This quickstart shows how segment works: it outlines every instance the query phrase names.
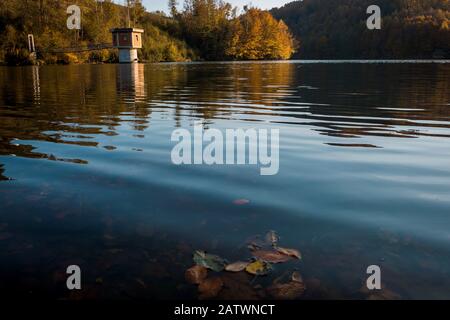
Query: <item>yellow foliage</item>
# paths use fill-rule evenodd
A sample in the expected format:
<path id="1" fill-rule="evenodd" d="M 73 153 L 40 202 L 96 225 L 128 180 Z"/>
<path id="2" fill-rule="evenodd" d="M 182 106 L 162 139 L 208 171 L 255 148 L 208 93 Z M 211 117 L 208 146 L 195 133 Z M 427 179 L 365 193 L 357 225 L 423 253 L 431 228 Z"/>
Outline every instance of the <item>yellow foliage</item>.
<path id="1" fill-rule="evenodd" d="M 231 26 L 230 38 L 227 45 L 226 54 L 230 57 L 236 59 L 254 60 L 265 59 L 289 59 L 294 52 L 294 39 L 285 23 L 282 21 L 278 21 L 267 11 L 260 10 L 255 8 L 250 8 L 246 13 L 232 21 Z"/>
<path id="2" fill-rule="evenodd" d="M 58 59 L 61 63 L 66 64 L 74 64 L 79 63 L 79 60 L 77 55 L 72 53 L 66 53 L 58 55 Z"/>

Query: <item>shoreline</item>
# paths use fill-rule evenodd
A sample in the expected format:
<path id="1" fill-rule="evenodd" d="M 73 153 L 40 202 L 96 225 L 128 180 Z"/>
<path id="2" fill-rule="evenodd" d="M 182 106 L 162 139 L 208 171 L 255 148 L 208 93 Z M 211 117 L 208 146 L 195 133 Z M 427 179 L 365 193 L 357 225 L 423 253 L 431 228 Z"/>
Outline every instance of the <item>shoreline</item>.
<path id="1" fill-rule="evenodd" d="M 137 64 L 230 64 L 237 63 L 235 64 L 258 63 L 292 63 L 315 64 L 450 64 L 450 59 L 291 59 L 287 60 L 229 60 L 207 61 L 167 61 L 153 62 L 143 61 Z M 0 67 L 13 67 L 36 66 L 58 66 L 81 65 L 98 65 L 121 64 L 117 62 L 107 63 L 96 63 L 92 62 L 74 63 L 34 64 L 26 64 L 12 65 L 4 62 L 0 62 Z M 122 63 L 123 65 L 127 65 L 126 63 Z"/>

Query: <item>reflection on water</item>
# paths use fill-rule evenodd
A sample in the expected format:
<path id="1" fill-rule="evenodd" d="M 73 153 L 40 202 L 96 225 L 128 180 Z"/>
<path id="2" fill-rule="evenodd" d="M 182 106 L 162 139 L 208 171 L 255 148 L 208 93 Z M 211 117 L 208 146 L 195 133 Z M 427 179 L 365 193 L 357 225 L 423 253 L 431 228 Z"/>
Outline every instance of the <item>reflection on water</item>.
<path id="1" fill-rule="evenodd" d="M 0 181 L 3 180 L 9 180 L 7 177 L 3 176 L 4 168 L 3 169 L 4 165 L 0 164 Z"/>
<path id="2" fill-rule="evenodd" d="M 124 64 L 118 66 L 118 71 L 117 82 L 116 86 L 119 93 L 123 93 L 127 99 L 133 99 L 126 101 L 134 103 L 145 101 L 146 96 L 145 77 L 144 71 L 145 65 L 139 64 Z"/>
<path id="3" fill-rule="evenodd" d="M 87 268 L 87 291 L 80 295 L 91 298 L 196 297 L 196 291 L 183 280 L 184 270 L 190 266 L 193 249 L 205 249 L 232 259 L 243 259 L 242 243 L 250 236 L 272 229 L 279 231 L 286 246 L 301 249 L 304 260 L 297 266 L 308 283 L 307 298 L 366 298 L 371 295 L 360 288 L 365 281 L 365 268 L 371 264 L 381 265 L 386 288 L 380 297 L 423 298 L 449 298 L 450 242 L 450 164 L 450 66 L 446 64 L 308 64 L 297 62 L 275 63 L 223 63 L 99 65 L 0 68 L 0 281 L 0 288 L 22 296 L 32 292 L 50 297 L 68 297 L 63 285 L 65 265 L 77 263 Z M 280 174 L 270 178 L 260 177 L 256 170 L 238 166 L 175 167 L 170 163 L 171 133 L 175 127 L 188 127 L 201 118 L 207 127 L 228 128 L 279 128 L 281 133 Z M 233 206 L 233 199 L 250 199 L 248 206 Z M 245 286 L 247 297 L 254 297 L 254 288 Z M 278 266 L 274 277 L 288 270 Z"/>
<path id="4" fill-rule="evenodd" d="M 148 66 L 140 64 L 132 65 L 79 67 L 62 73 L 56 68 L 46 68 L 44 72 L 45 91 L 41 94 L 40 68 L 2 69 L 2 74 L 1 154 L 11 154 L 28 157 L 44 157 L 54 160 L 57 156 L 35 152 L 32 145 L 16 143 L 20 140 L 43 140 L 56 143 L 67 143 L 97 147 L 99 143 L 89 134 L 117 135 L 116 128 L 125 122 L 132 122 L 136 130 L 144 131 L 150 123 L 152 107 L 172 109 L 171 116 L 177 121 L 186 116 L 198 117 L 204 119 L 235 119 L 290 124 L 310 125 L 314 131 L 333 137 L 360 138 L 364 136 L 375 136 L 416 138 L 420 136 L 449 137 L 448 110 L 448 66 L 422 65 L 363 66 L 335 65 L 306 65 L 287 63 L 257 64 L 158 65 Z M 373 146 L 359 141 L 352 143 L 326 143 L 335 146 Z M 148 79 L 146 85 L 145 70 L 146 66 Z M 17 133 L 17 127 L 24 128 Z"/>

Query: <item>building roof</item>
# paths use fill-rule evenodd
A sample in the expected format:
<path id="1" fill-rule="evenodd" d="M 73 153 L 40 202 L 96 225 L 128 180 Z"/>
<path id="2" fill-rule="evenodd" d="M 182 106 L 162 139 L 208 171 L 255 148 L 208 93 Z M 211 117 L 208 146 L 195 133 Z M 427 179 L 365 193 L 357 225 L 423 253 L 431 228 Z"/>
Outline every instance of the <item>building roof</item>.
<path id="1" fill-rule="evenodd" d="M 114 28 L 110 30 L 112 31 L 110 32 L 115 33 L 132 33 L 130 32 L 139 33 L 144 33 L 144 29 L 136 28 Z"/>

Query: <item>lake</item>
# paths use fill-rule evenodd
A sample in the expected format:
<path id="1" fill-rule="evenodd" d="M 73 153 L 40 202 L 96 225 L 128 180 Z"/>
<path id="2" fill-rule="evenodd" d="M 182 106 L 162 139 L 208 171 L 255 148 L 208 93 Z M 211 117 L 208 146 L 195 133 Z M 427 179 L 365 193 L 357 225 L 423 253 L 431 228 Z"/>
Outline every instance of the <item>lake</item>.
<path id="1" fill-rule="evenodd" d="M 376 63 L 369 61 L 359 63 L 290 61 L 283 62 L 139 64 L 135 65 L 86 65 L 0 68 L 0 291 L 14 298 L 75 299 L 198 299 L 197 288 L 185 281 L 185 271 L 194 264 L 191 257 L 196 250 L 204 250 L 233 262 L 252 258 L 247 245 L 272 230 L 279 234 L 279 246 L 300 250 L 302 258 L 275 265 L 270 275 L 254 277 L 244 272 L 209 274 L 224 277 L 225 286 L 216 298 L 267 299 L 266 287 L 298 270 L 307 286 L 302 299 L 450 299 L 450 63 Z M 200 120 L 205 128 L 228 129 L 279 129 L 279 172 L 274 175 L 263 176 L 256 165 L 175 165 L 171 160 L 172 132 L 178 128 L 190 129 Z M 82 270 L 82 290 L 69 291 L 66 287 L 66 267 L 77 264 Z M 370 291 L 366 288 L 367 268 L 370 264 L 381 267 L 382 290 Z"/>

